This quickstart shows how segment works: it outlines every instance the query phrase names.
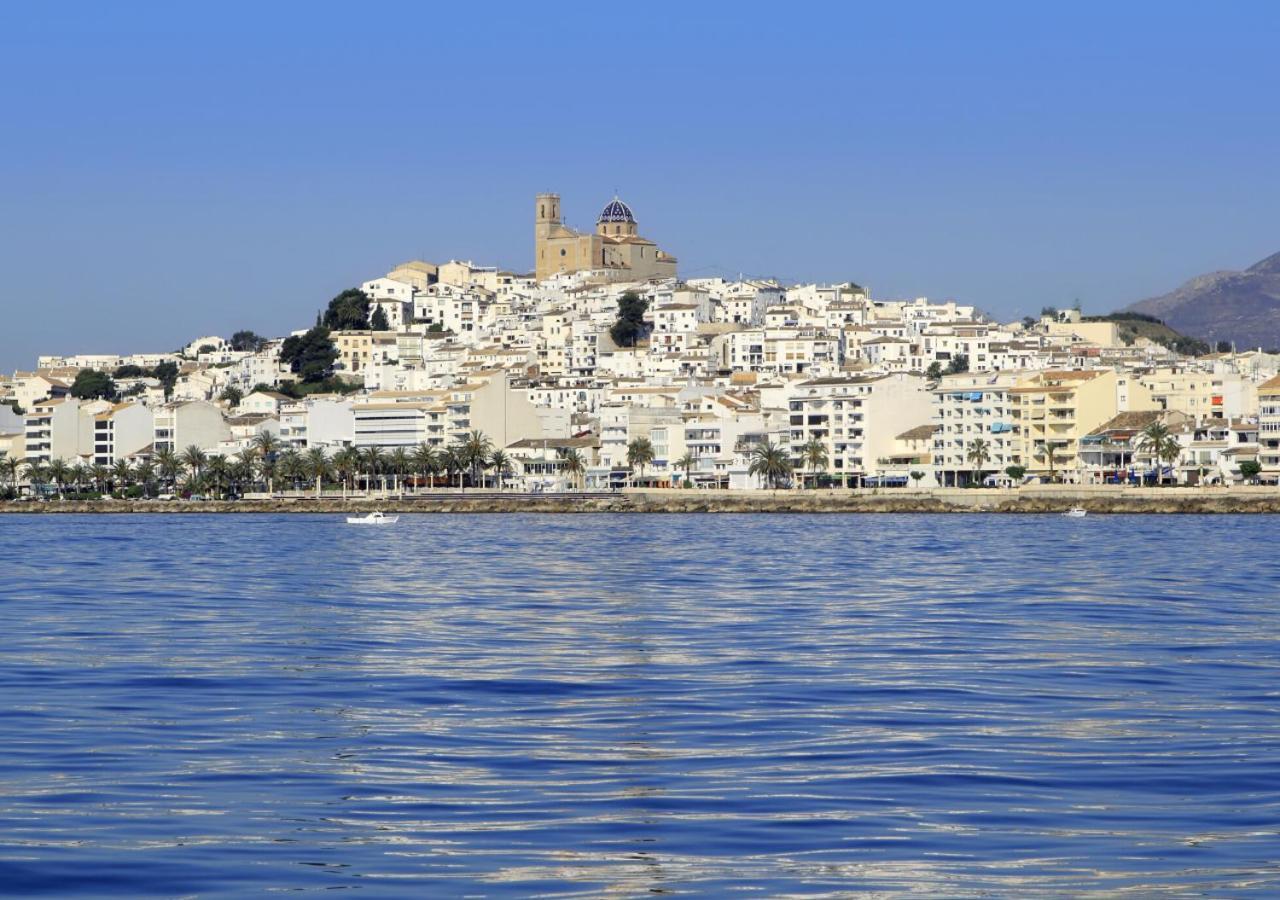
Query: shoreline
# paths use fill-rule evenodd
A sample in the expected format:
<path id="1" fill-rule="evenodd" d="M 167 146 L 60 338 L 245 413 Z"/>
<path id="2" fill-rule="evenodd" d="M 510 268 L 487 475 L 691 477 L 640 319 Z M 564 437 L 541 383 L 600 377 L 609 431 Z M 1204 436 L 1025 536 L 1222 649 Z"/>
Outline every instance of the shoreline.
<path id="1" fill-rule="evenodd" d="M 1109 486 L 1039 486 L 1014 489 L 957 489 L 866 491 L 823 490 L 805 491 L 742 491 L 630 490 L 613 493 L 519 494 L 488 491 L 428 493 L 401 497 L 296 497 L 226 501 L 95 501 L 0 502 L 0 514 L 189 514 L 364 513 L 375 509 L 390 513 L 554 513 L 558 514 L 597 513 L 1059 513 L 1075 505 L 1097 514 L 1280 514 L 1280 490 L 1271 487 L 1197 488 L 1125 488 Z"/>

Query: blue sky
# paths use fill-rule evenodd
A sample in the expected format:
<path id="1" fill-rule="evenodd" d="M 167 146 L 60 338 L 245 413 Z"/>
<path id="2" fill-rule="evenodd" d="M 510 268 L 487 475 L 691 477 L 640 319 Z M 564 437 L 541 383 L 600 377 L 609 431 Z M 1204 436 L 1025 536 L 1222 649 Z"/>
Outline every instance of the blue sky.
<path id="1" fill-rule="evenodd" d="M 467 258 L 520 270 L 531 266 L 533 193 L 559 191 L 569 223 L 587 228 L 615 190 L 633 206 L 644 233 L 679 256 L 684 275 L 749 273 L 786 279 L 859 280 L 880 296 L 955 297 L 1006 317 L 1080 299 L 1087 311 L 1102 311 L 1167 290 L 1203 270 L 1242 267 L 1280 249 L 1280 119 L 1273 110 L 1280 77 L 1280 3 L 1246 3 L 561 4 L 556 17 L 545 4 L 285 3 L 136 4 L 31 3 L 0 6 L 0 369 L 30 366 L 37 353 L 169 350 L 196 336 L 248 328 L 273 335 L 308 324 L 330 296 L 407 258 Z"/>

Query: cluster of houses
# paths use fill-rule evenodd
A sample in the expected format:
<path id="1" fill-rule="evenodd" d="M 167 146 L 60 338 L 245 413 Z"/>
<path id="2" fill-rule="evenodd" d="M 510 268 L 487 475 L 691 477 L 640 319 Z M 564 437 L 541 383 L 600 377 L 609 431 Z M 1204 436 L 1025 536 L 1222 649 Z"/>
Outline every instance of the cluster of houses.
<path id="1" fill-rule="evenodd" d="M 1119 322 L 1088 320 L 1073 310 L 1002 324 L 956 302 L 875 299 L 857 283 L 784 285 L 771 280 L 676 277 L 674 258 L 662 253 L 650 269 L 635 269 L 650 244 L 630 231 L 608 236 L 631 216 L 616 200 L 601 217 L 602 240 L 539 222 L 539 272 L 519 274 L 459 261 L 406 263 L 360 286 L 369 301 L 369 327 L 331 333 L 338 358 L 331 373 L 344 390 L 296 396 L 296 374 L 281 360 L 282 337 L 237 350 L 229 340 L 209 335 L 172 354 L 41 356 L 35 369 L 0 377 L 0 457 L 110 465 L 191 447 L 230 458 L 267 431 L 285 448 L 307 449 L 449 447 L 478 430 L 510 459 L 511 483 L 531 490 L 637 485 L 743 489 L 762 486 L 750 470 L 754 449 L 768 443 L 789 452 L 799 483 L 851 486 L 956 486 L 1030 479 L 1099 483 L 1160 478 L 1186 484 L 1233 484 L 1254 476 L 1275 483 L 1280 474 L 1280 357 L 1259 351 L 1213 353 L 1192 358 L 1126 331 Z M 619 345 L 610 337 L 622 297 L 630 292 L 647 301 L 641 338 Z M 72 385 L 86 368 L 114 376 L 115 399 L 78 399 Z M 1165 426 L 1178 455 L 1156 453 L 1141 438 L 1153 423 Z M 628 448 L 642 437 L 653 451 L 640 472 L 629 460 Z M 585 462 L 585 471 L 571 477 L 562 464 L 569 447 Z M 568 246 L 580 259 L 556 268 L 554 249 Z M 177 378 L 163 381 L 153 373 L 162 363 L 174 363 Z"/>

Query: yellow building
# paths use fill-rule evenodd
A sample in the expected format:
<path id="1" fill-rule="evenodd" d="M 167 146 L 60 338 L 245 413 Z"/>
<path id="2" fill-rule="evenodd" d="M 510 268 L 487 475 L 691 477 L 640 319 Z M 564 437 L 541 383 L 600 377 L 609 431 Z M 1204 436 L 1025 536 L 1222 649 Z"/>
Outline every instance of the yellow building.
<path id="1" fill-rule="evenodd" d="M 1258 460 L 1262 466 L 1262 479 L 1268 483 L 1280 483 L 1280 375 L 1266 381 L 1257 387 L 1257 393 L 1259 409 L 1258 427 L 1259 451 Z"/>
<path id="2" fill-rule="evenodd" d="M 535 200 L 535 272 L 539 282 L 561 272 L 598 271 L 611 281 L 641 281 L 653 278 L 673 278 L 676 274 L 676 259 L 659 249 L 656 244 L 640 236 L 631 209 L 616 197 L 601 211 L 594 234 L 580 233 L 562 223 L 559 194 L 538 194 Z"/>
<path id="3" fill-rule="evenodd" d="M 1009 390 L 1013 423 L 1018 437 L 1016 463 L 1026 468 L 1028 474 L 1044 476 L 1061 475 L 1073 480 L 1079 464 L 1080 439 L 1117 414 L 1117 385 L 1115 371 L 1107 369 L 1093 370 L 1047 370 L 1035 373 Z"/>

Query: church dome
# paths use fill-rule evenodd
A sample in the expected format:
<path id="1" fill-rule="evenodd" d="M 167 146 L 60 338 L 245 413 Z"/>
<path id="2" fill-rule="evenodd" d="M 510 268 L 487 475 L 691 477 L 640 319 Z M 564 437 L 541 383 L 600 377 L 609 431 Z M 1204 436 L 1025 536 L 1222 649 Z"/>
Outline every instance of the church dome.
<path id="1" fill-rule="evenodd" d="M 634 224 L 635 220 L 631 209 L 623 202 L 616 197 L 602 210 L 597 223 L 629 223 Z"/>

